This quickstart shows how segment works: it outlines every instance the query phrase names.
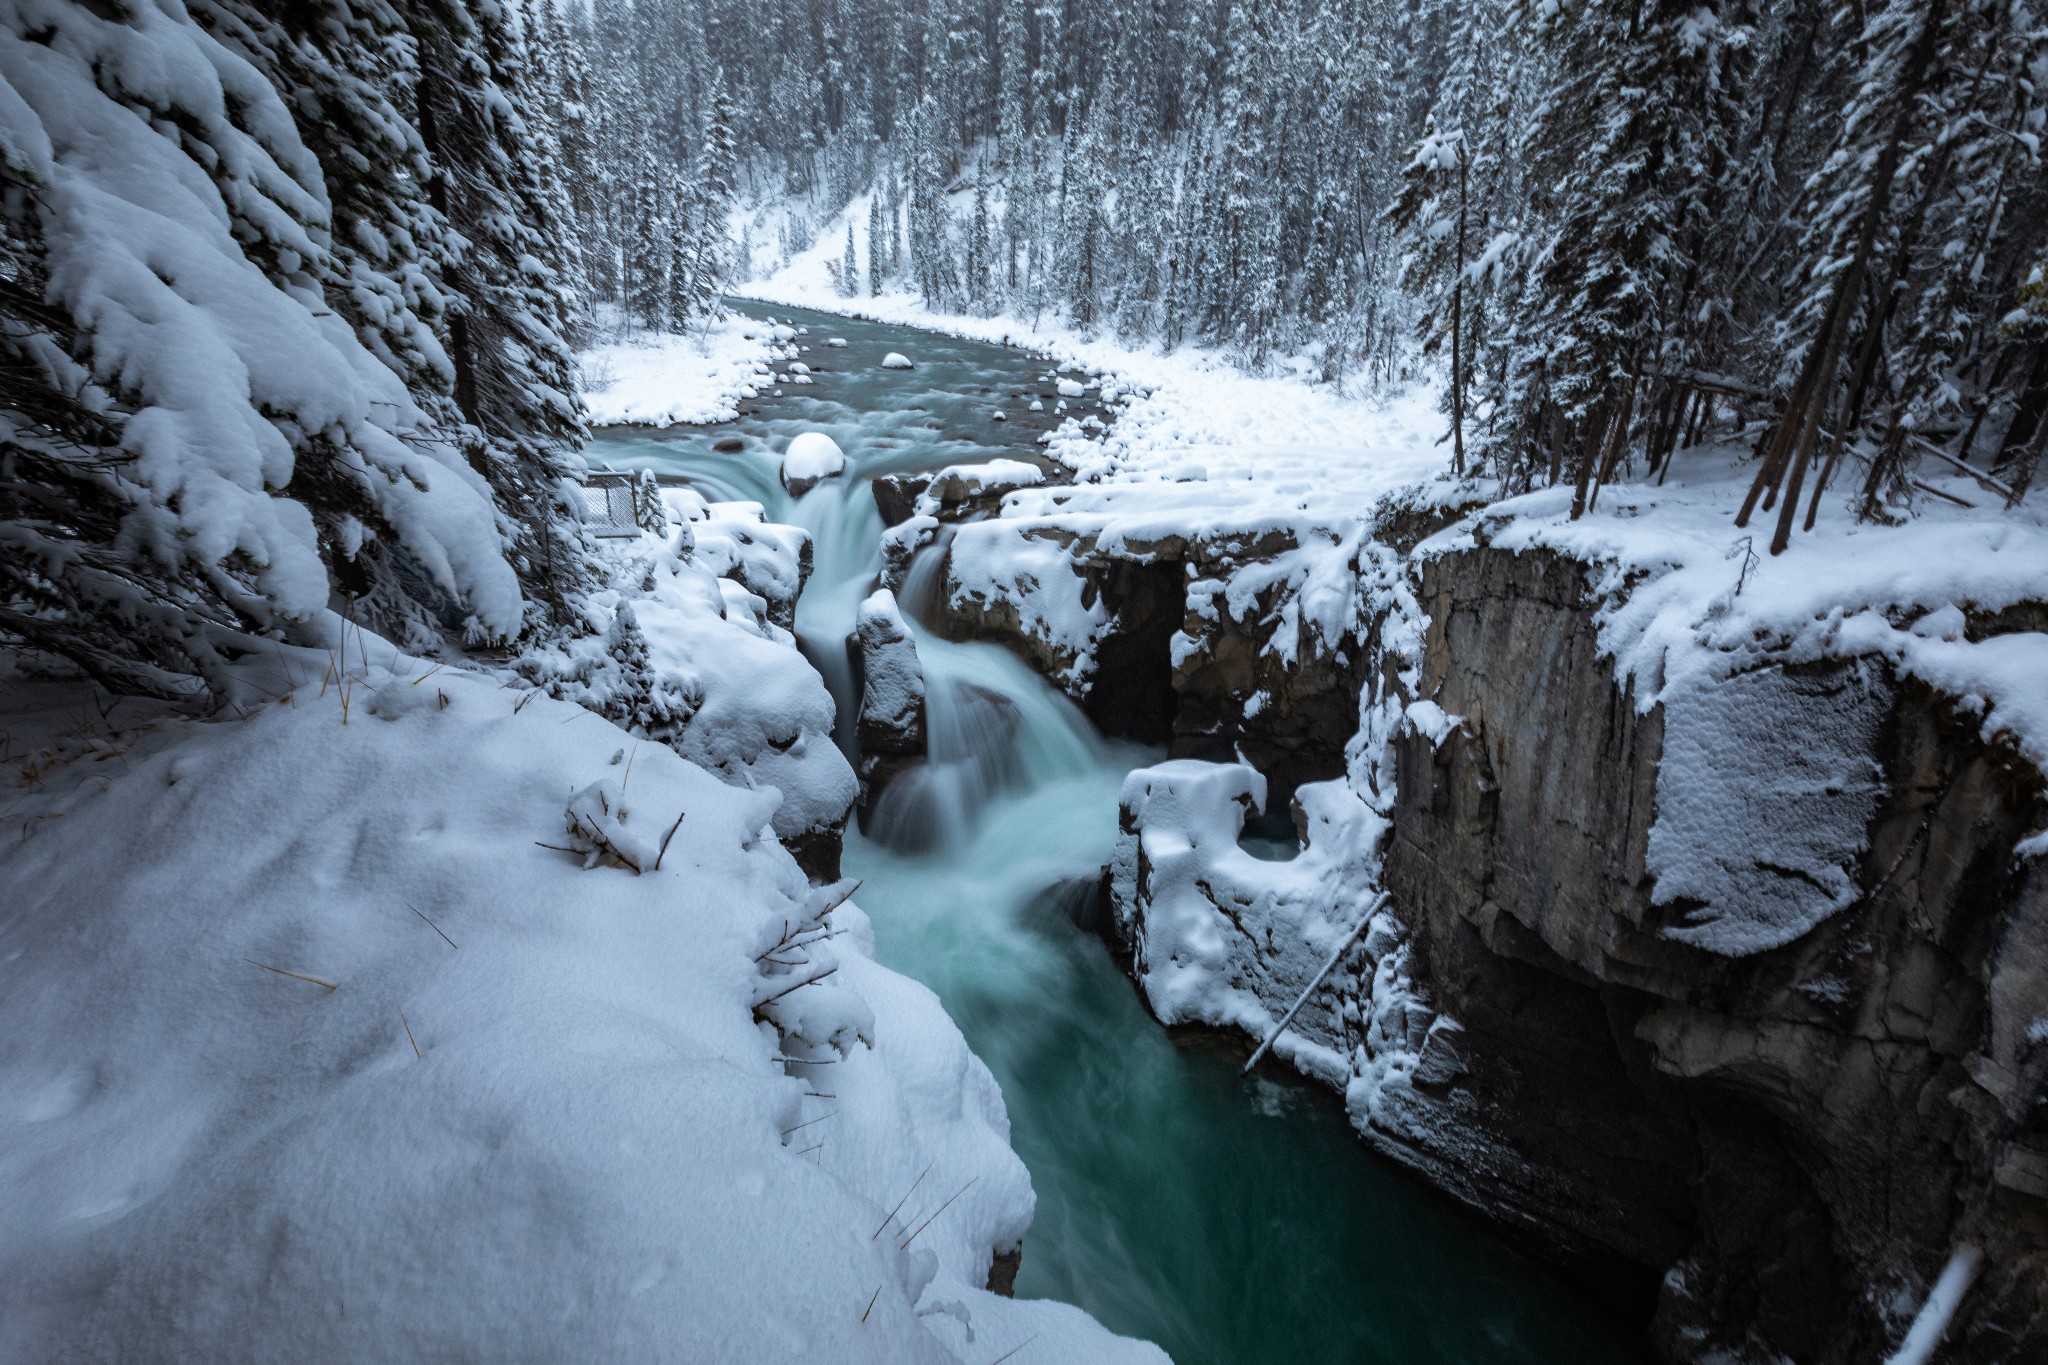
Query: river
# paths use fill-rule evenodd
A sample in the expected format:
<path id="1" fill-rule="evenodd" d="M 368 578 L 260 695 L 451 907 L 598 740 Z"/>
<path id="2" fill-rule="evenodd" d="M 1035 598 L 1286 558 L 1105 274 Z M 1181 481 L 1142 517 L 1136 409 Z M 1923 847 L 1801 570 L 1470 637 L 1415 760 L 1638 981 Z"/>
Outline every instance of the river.
<path id="1" fill-rule="evenodd" d="M 1000 1083 L 1039 1200 L 1016 1292 L 1077 1303 L 1116 1331 L 1157 1341 L 1182 1365 L 1320 1361 L 1393 1365 L 1598 1365 L 1638 1358 L 1636 1338 L 1549 1272 L 1498 1243 L 1479 1223 L 1362 1147 L 1333 1093 L 1289 1080 L 1238 1075 L 1244 1051 L 1233 1042 L 1168 1037 L 1098 941 L 1070 917 L 1071 888 L 1109 860 L 1123 775 L 1161 752 L 1103 739 L 1071 703 L 1000 646 L 953 643 L 918 630 L 933 735 L 927 802 L 901 799 L 868 838 L 849 828 L 843 865 L 858 878 L 884 963 L 931 986 Z M 742 306 L 798 325 L 815 382 L 747 403 L 740 419 L 713 427 L 603 430 L 587 452 L 593 464 L 685 476 L 709 495 L 761 501 L 771 519 L 805 526 L 815 539 L 815 569 L 797 611 L 798 636 L 838 698 L 845 739 L 851 682 L 843 642 L 881 564 L 870 477 L 1027 453 L 1055 414 L 1028 412 L 1030 395 L 1054 392 L 1045 360 L 1017 350 L 787 308 Z M 850 474 L 791 500 L 776 478 L 782 449 L 803 430 L 828 432 L 850 457 Z M 888 351 L 912 357 L 915 370 L 882 369 Z M 984 700 L 991 691 L 1011 703 L 1014 720 Z M 738 452 L 711 448 L 737 436 Z"/>

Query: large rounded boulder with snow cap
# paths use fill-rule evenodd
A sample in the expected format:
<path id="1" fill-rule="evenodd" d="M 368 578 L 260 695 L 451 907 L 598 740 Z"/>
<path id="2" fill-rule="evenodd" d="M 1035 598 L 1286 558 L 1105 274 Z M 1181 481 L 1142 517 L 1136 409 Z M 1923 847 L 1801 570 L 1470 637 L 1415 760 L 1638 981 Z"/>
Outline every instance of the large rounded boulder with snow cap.
<path id="1" fill-rule="evenodd" d="M 913 362 L 901 353 L 891 352 L 886 355 L 881 363 L 882 368 L 906 370 L 914 368 Z"/>
<path id="2" fill-rule="evenodd" d="M 783 458 L 780 475 L 784 487 L 794 496 L 800 497 L 819 484 L 844 473 L 847 461 L 842 449 L 828 434 L 813 431 L 800 434 L 790 444 Z"/>

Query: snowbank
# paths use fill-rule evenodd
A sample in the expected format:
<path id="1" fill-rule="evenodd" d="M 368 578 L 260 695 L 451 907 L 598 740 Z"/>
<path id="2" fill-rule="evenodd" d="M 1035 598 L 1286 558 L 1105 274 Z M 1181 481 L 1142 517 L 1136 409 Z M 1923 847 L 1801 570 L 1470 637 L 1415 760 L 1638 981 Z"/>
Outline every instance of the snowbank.
<path id="1" fill-rule="evenodd" d="M 859 794 L 853 770 L 832 741 L 835 707 L 820 675 L 796 650 L 790 627 L 807 566 L 808 538 L 800 529 L 766 523 L 758 503 L 707 503 L 691 489 L 662 490 L 671 517 L 666 531 L 612 544 L 613 581 L 581 602 L 588 633 L 554 642 L 519 665 L 530 679 L 677 751 L 737 786 L 766 796 L 774 832 L 783 839 L 835 834 Z"/>
<path id="2" fill-rule="evenodd" d="M 578 363 L 592 425 L 639 424 L 662 427 L 678 423 L 711 423 L 734 418 L 740 402 L 773 388 L 773 362 L 796 357 L 792 329 L 729 314 L 688 335 L 651 335 L 600 345 L 579 354 Z"/>
<path id="3" fill-rule="evenodd" d="M 981 1361 L 1035 1337 L 1047 1359 L 1162 1361 L 1061 1305 L 1011 1302 L 981 1290 L 992 1256 L 1025 1234 L 1033 1201 L 994 1085 L 928 991 L 874 964 L 864 917 L 815 890 L 766 830 L 775 797 L 741 792 L 581 708 L 452 668 L 435 669 L 349 631 L 333 655 L 287 650 L 249 665 L 248 685 L 277 695 L 213 722 L 124 702 L 115 722 L 79 727 L 80 688 L 8 677 L 5 724 L 27 763 L 8 766 L 0 937 L 0 1357 L 28 1360 L 687 1359 Z M 598 816 L 658 850 L 640 874 L 600 858 L 568 826 L 596 791 Z"/>

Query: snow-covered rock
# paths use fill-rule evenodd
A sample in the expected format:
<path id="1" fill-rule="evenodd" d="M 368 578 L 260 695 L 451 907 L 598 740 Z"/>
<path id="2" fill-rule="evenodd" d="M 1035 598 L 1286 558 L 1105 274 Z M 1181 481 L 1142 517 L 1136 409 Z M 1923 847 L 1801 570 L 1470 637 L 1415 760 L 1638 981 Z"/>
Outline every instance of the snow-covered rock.
<path id="1" fill-rule="evenodd" d="M 896 773 L 926 752 L 926 687 L 914 640 L 892 593 L 884 587 L 861 603 L 855 629 L 847 642 L 861 686 L 856 736 L 861 755 L 859 771 L 866 800 L 872 803 Z"/>
<path id="2" fill-rule="evenodd" d="M 889 369 L 914 369 L 913 362 L 899 352 L 891 352 L 886 355 L 881 363 L 882 368 Z"/>
<path id="3" fill-rule="evenodd" d="M 822 432 L 803 432 L 792 440 L 783 458 L 780 476 L 783 484 L 793 496 L 800 497 L 818 484 L 843 474 L 847 465 L 846 456 L 833 438 Z"/>
<path id="4" fill-rule="evenodd" d="M 1058 382 L 1057 389 L 1060 396 L 1064 398 L 1078 398 L 1084 395 L 1086 391 L 1086 385 L 1079 380 L 1063 377 Z"/>

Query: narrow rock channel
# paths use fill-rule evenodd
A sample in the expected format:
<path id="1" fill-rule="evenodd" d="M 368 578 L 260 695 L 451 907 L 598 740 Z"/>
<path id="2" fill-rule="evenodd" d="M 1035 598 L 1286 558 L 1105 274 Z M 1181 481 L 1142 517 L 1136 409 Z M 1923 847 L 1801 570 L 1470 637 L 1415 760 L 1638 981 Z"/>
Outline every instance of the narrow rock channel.
<path id="1" fill-rule="evenodd" d="M 1016 1147 L 1031 1170 L 1039 1204 L 1014 1287 L 1019 1295 L 1074 1301 L 1117 1331 L 1156 1340 L 1180 1362 L 1603 1362 L 1635 1357 L 1633 1334 L 1541 1268 L 1501 1246 L 1462 1212 L 1363 1149 L 1332 1096 L 1307 1086 L 1240 1074 L 1233 1046 L 1161 1031 L 1088 923 L 1115 838 L 1122 777 L 1165 751 L 1102 737 L 1087 715 L 1001 646 L 944 640 L 916 623 L 918 573 L 911 571 L 902 605 L 925 685 L 925 758 L 897 756 L 895 779 L 846 838 L 843 870 L 860 879 L 882 960 L 934 989 L 1004 1089 Z M 1032 456 L 1055 404 L 1023 421 L 1036 394 L 1057 392 L 1047 363 L 1024 352 L 777 307 L 768 311 L 800 328 L 814 382 L 748 404 L 737 421 L 710 428 L 603 432 L 589 450 L 593 462 L 687 480 L 709 496 L 762 502 L 770 519 L 802 526 L 813 536 L 813 570 L 796 612 L 797 633 L 838 699 L 841 743 L 853 750 L 861 699 L 847 644 L 884 568 L 872 477 Z M 792 498 L 780 478 L 783 451 L 803 431 L 827 433 L 847 455 L 847 470 Z M 912 358 L 912 370 L 883 368 L 890 351 Z"/>

